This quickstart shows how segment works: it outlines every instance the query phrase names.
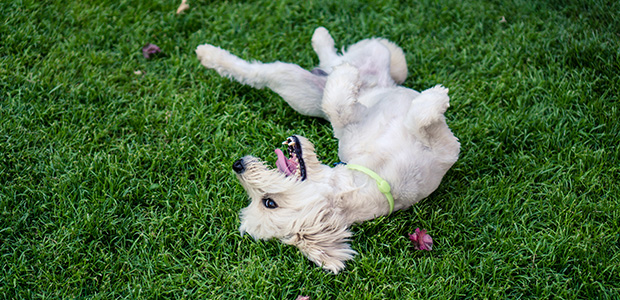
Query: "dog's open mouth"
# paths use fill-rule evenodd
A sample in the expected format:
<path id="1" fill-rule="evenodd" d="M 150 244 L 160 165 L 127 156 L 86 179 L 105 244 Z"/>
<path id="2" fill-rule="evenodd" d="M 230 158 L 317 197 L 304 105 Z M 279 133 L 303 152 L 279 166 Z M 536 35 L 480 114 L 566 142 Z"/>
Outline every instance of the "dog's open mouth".
<path id="1" fill-rule="evenodd" d="M 292 175 L 300 178 L 302 181 L 306 179 L 306 173 L 305 164 L 303 160 L 302 149 L 301 144 L 299 140 L 296 136 L 290 136 L 283 144 L 288 146 L 287 150 L 289 155 L 288 159 L 280 149 L 275 149 L 275 153 L 277 154 L 277 158 L 276 165 L 279 171 L 285 174 L 287 177 Z"/>

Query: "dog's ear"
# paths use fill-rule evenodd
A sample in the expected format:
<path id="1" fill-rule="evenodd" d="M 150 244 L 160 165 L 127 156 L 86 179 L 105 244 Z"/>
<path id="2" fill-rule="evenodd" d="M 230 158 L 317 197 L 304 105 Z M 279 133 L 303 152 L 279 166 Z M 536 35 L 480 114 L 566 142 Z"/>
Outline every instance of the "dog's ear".
<path id="1" fill-rule="evenodd" d="M 321 226 L 315 226 L 303 228 L 297 233 L 281 240 L 285 243 L 293 245 L 299 248 L 302 253 L 310 260 L 319 266 L 336 274 L 345 267 L 344 262 L 353 258 L 356 252 L 350 248 L 348 242 L 351 235 L 350 231 L 344 226 L 337 227 L 328 223 Z"/>

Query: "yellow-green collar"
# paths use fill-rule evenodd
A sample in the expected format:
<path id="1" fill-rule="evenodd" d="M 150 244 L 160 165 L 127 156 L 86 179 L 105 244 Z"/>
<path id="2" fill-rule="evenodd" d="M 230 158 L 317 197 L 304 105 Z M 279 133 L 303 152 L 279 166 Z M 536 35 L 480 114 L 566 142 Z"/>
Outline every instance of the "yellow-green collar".
<path id="1" fill-rule="evenodd" d="M 354 164 L 346 164 L 346 167 L 350 169 L 359 171 L 368 175 L 376 180 L 377 186 L 380 192 L 384 194 L 387 198 L 390 209 L 389 213 L 391 214 L 394 209 L 394 199 L 391 193 L 391 189 L 389 183 L 382 178 L 375 172 L 363 166 Z"/>

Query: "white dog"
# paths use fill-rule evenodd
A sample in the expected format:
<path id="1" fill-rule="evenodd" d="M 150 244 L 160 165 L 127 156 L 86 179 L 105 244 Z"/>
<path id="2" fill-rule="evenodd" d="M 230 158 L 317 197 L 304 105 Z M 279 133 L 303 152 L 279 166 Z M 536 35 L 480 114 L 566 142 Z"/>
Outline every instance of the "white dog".
<path id="1" fill-rule="evenodd" d="M 341 55 L 336 52 L 333 39 L 325 28 L 319 26 L 312 37 L 312 46 L 320 61 L 320 66 L 310 72 L 294 64 L 248 62 L 217 47 L 206 44 L 196 48 L 197 56 L 205 67 L 216 70 L 220 74 L 256 88 L 268 87 L 280 95 L 290 106 L 301 114 L 325 118 L 330 122 L 339 141 L 339 158 L 346 163 L 331 168 L 318 162 L 313 144 L 301 136 L 292 136 L 287 139 L 288 158 L 277 148 L 276 169 L 271 169 L 256 157 L 246 156 L 234 162 L 233 169 L 251 199 L 249 206 L 242 210 L 240 231 L 259 239 L 277 238 L 287 244 L 295 245 L 314 263 L 336 273 L 344 268 L 344 263 L 356 254 L 348 243 L 351 234 L 348 229 L 351 224 L 390 214 L 394 210 L 406 209 L 432 193 L 438 186 L 444 175 L 458 158 L 460 144 L 448 127 L 443 114 L 449 106 L 448 89 L 438 85 L 421 93 L 398 85 L 406 79 L 407 69 L 403 50 L 388 40 L 376 38 L 363 40 L 351 46 Z"/>

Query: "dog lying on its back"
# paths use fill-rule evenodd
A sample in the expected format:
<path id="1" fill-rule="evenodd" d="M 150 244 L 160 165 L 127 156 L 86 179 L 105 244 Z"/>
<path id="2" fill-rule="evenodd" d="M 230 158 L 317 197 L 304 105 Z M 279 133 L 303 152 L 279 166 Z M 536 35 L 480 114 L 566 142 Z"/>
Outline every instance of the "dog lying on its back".
<path id="1" fill-rule="evenodd" d="M 443 176 L 458 158 L 460 144 L 448 127 L 443 114 L 449 106 L 448 90 L 440 85 L 420 92 L 397 85 L 406 80 L 407 68 L 403 51 L 390 41 L 378 38 L 363 40 L 351 46 L 341 55 L 336 52 L 333 39 L 325 28 L 319 26 L 312 37 L 312 46 L 320 61 L 319 67 L 311 71 L 304 70 L 296 64 L 248 62 L 221 49 L 207 44 L 197 47 L 196 52 L 202 64 L 220 74 L 256 88 L 268 87 L 280 95 L 290 106 L 301 114 L 325 118 L 330 122 L 339 141 L 339 157 L 344 164 L 331 168 L 318 162 L 313 145 L 306 138 L 295 135 L 287 138 L 288 157 L 277 148 L 276 169 L 268 168 L 263 161 L 249 155 L 234 162 L 233 169 L 251 199 L 249 206 L 242 210 L 240 231 L 259 239 L 277 238 L 287 244 L 295 245 L 312 261 L 326 269 L 336 273 L 344 268 L 344 262 L 352 258 L 355 253 L 348 244 L 351 234 L 348 229 L 351 224 L 389 214 L 393 210 L 405 209 L 431 194 L 438 186 Z"/>

